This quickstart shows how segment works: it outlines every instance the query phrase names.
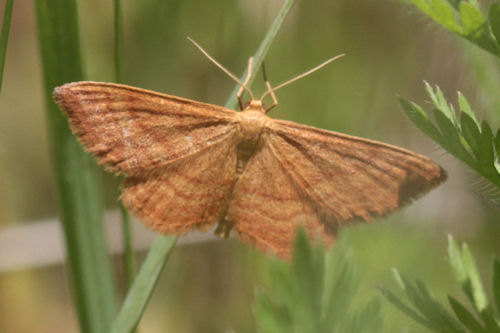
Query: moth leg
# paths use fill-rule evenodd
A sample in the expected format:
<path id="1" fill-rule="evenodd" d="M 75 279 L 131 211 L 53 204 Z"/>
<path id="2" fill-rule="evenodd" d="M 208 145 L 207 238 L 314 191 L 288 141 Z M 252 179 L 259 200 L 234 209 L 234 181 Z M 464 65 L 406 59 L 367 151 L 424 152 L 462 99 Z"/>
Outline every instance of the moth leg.
<path id="1" fill-rule="evenodd" d="M 218 222 L 218 224 L 214 232 L 215 235 L 222 238 L 228 238 L 232 229 L 234 225 L 234 223 L 230 222 L 225 216 L 221 218 L 220 218 Z"/>
<path id="2" fill-rule="evenodd" d="M 244 90 L 250 79 L 252 73 L 253 57 L 250 57 L 248 63 L 247 75 L 243 83 L 244 85 L 239 88 L 237 95 L 238 101 L 240 108 L 241 112 L 244 108 L 244 106 L 242 100 L 242 96 L 244 92 Z"/>
<path id="3" fill-rule="evenodd" d="M 262 71 L 265 83 L 268 90 L 266 91 L 270 91 L 271 98 L 273 99 L 273 104 L 272 104 L 268 107 L 265 109 L 265 113 L 268 113 L 270 110 L 278 105 L 278 102 L 274 92 L 273 90 L 272 92 L 272 88 L 267 77 L 265 69 L 264 62 L 262 64 Z"/>

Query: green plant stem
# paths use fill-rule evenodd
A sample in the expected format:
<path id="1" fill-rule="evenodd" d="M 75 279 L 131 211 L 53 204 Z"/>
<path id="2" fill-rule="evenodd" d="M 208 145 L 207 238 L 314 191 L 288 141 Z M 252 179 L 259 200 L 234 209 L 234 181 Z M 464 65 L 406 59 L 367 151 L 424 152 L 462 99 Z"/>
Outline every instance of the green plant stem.
<path id="1" fill-rule="evenodd" d="M 115 80 L 118 84 L 122 82 L 122 77 L 123 45 L 123 30 L 121 10 L 121 0 L 114 0 L 114 54 L 115 76 Z"/>
<path id="2" fill-rule="evenodd" d="M 7 0 L 5 4 L 5 8 L 3 21 L 1 34 L 0 39 L 0 92 L 1 92 L 3 77 L 4 68 L 6 57 L 6 51 L 7 47 L 10 28 L 10 24 L 12 15 L 14 0 Z"/>
<path id="3" fill-rule="evenodd" d="M 96 333 L 108 332 L 115 314 L 115 304 L 111 270 L 102 222 L 102 209 L 97 165 L 83 150 L 74 137 L 68 125 L 67 120 L 52 100 L 52 92 L 55 87 L 64 83 L 81 80 L 84 78 L 80 46 L 77 8 L 75 0 L 35 0 L 44 82 L 46 103 L 51 149 L 60 202 L 61 216 L 67 251 L 70 283 L 73 293 L 81 332 Z"/>
<path id="4" fill-rule="evenodd" d="M 132 236 L 131 229 L 130 216 L 128 212 L 121 202 L 120 205 L 120 210 L 121 214 L 122 224 L 124 259 L 124 265 L 125 280 L 126 290 L 129 290 L 134 280 L 135 276 L 136 263 L 133 250 L 132 243 Z"/>
<path id="5" fill-rule="evenodd" d="M 287 15 L 295 2 L 295 0 L 286 0 L 282 6 L 266 35 L 262 41 L 259 47 L 254 55 L 254 59 L 251 76 L 248 82 L 248 86 L 251 85 L 267 53 L 279 30 Z M 225 105 L 228 108 L 234 108 L 237 104 L 237 96 L 240 86 L 236 85 L 228 99 Z M 247 68 L 239 80 L 244 81 L 247 75 L 248 70 Z"/>
<path id="6" fill-rule="evenodd" d="M 171 236 L 170 237 L 158 236 L 151 248 L 146 258 L 134 283 L 130 289 L 123 305 L 111 329 L 111 333 L 127 333 L 131 332 L 136 328 L 157 283 L 161 273 L 175 244 L 177 237 Z"/>

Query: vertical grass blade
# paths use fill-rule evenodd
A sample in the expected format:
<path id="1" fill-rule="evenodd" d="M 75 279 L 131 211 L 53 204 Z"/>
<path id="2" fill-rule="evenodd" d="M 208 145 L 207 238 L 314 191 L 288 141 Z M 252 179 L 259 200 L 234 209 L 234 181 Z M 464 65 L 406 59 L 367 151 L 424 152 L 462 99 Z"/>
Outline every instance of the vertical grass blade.
<path id="1" fill-rule="evenodd" d="M 267 32 L 259 47 L 254 55 L 254 59 L 252 71 L 252 74 L 248 82 L 248 86 L 250 86 L 258 71 L 267 53 L 279 30 L 287 15 L 295 2 L 295 0 L 286 0 L 282 6 L 271 26 Z M 234 109 L 237 103 L 237 94 L 240 87 L 239 85 L 236 85 L 227 101 L 225 107 Z M 246 77 L 248 69 L 247 69 L 240 78 L 242 82 Z"/>
<path id="2" fill-rule="evenodd" d="M 123 254 L 124 258 L 123 267 L 125 275 L 125 285 L 127 291 L 130 288 L 133 282 L 135 277 L 135 273 L 136 265 L 132 243 L 132 235 L 131 228 L 130 215 L 124 206 L 120 201 L 120 207 L 122 223 L 123 250 L 124 252 Z"/>
<path id="3" fill-rule="evenodd" d="M 0 38 L 0 93 L 1 91 L 3 78 L 3 74 L 6 56 L 6 51 L 8 42 L 8 38 L 10 29 L 10 24 L 12 15 L 14 0 L 7 0 L 5 4 L 4 14 L 1 33 Z"/>
<path id="4" fill-rule="evenodd" d="M 67 82 L 82 80 L 84 78 L 80 47 L 77 8 L 75 0 L 37 0 L 35 2 L 44 80 L 48 125 L 53 162 L 60 200 L 61 217 L 66 244 L 69 268 L 69 276 L 77 311 L 81 332 L 103 333 L 108 331 L 115 314 L 115 306 L 111 270 L 102 223 L 102 210 L 97 169 L 94 161 L 84 152 L 71 133 L 66 119 L 51 99 L 53 88 Z"/>
<path id="5" fill-rule="evenodd" d="M 121 4 L 121 0 L 114 0 L 114 54 L 115 76 L 115 80 L 118 84 L 122 82 L 122 70 L 123 56 L 122 58 L 123 50 L 123 34 L 122 23 Z"/>
<path id="6" fill-rule="evenodd" d="M 156 285 L 162 271 L 168 258 L 171 253 L 177 239 L 177 237 L 171 236 L 170 237 L 158 236 L 152 246 L 137 276 L 133 285 L 130 289 L 123 305 L 111 329 L 111 333 L 127 333 L 131 332 L 136 328 Z"/>

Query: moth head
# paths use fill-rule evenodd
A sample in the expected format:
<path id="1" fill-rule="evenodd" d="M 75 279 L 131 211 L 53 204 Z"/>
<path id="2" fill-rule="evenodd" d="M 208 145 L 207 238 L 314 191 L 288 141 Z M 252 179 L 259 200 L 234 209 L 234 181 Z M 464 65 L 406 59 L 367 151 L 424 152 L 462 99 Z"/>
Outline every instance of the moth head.
<path id="1" fill-rule="evenodd" d="M 244 106 L 243 111 L 249 111 L 247 110 L 255 111 L 259 111 L 263 113 L 266 113 L 262 100 L 256 99 L 252 99 L 248 101 L 247 101 Z"/>

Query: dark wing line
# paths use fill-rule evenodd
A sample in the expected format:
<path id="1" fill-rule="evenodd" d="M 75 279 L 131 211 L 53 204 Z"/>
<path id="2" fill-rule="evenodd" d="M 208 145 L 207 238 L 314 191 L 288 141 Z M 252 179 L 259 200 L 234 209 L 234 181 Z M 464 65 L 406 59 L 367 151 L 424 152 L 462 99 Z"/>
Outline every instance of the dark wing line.
<path id="1" fill-rule="evenodd" d="M 296 123 L 291 121 L 281 120 L 275 120 L 276 123 L 283 125 L 287 127 L 302 131 L 303 130 L 317 134 L 338 139 L 347 139 L 353 142 L 358 142 L 362 144 L 370 145 L 376 147 L 383 147 L 388 149 L 392 151 L 398 152 L 406 155 L 414 157 L 418 157 L 428 159 L 428 158 L 424 156 L 403 148 L 381 142 L 369 139 L 336 132 L 322 129 L 311 126 Z M 272 131 L 277 131 L 274 127 Z"/>
<path id="2" fill-rule="evenodd" d="M 196 227 L 205 229 L 216 223 L 216 219 L 224 204 L 224 200 L 229 194 L 235 177 L 236 165 L 236 142 L 230 138 L 226 138 L 211 145 L 204 154 L 199 152 L 169 165 L 137 176 L 128 177 L 123 185 L 121 198 L 126 206 L 144 223 L 150 228 L 163 234 L 182 233 L 189 231 Z"/>
<path id="3" fill-rule="evenodd" d="M 105 164 L 108 170 L 129 175 L 171 164 L 198 151 L 205 152 L 212 142 L 232 135 L 237 128 L 237 120 L 235 111 L 214 105 L 207 104 L 138 88 L 118 84 L 87 81 L 70 83 L 54 89 L 54 99 L 69 117 L 70 127 L 87 150 L 97 157 L 99 164 Z"/>
<path id="4" fill-rule="evenodd" d="M 275 158 L 279 163 L 280 167 L 280 171 L 287 175 L 293 185 L 298 193 L 313 206 L 315 207 L 317 213 L 317 217 L 324 223 L 333 221 L 337 222 L 337 218 L 331 214 L 328 213 L 323 207 L 327 206 L 327 205 L 322 198 L 311 198 L 311 195 L 306 192 L 302 186 L 301 187 L 297 181 L 298 177 L 302 182 L 307 184 L 310 189 L 314 186 L 311 184 L 301 175 L 283 166 L 285 164 L 280 156 L 280 154 L 277 149 L 273 144 L 273 140 L 270 138 L 266 140 L 270 150 Z M 300 149 L 296 149 L 303 157 L 313 163 L 311 156 Z M 324 224 L 325 230 L 332 230 L 337 231 L 337 225 L 330 225 Z M 325 175 L 323 170 L 319 169 L 324 178 L 328 180 L 329 176 Z M 289 137 L 284 139 L 288 142 Z M 295 148 L 297 146 L 290 144 Z"/>
<path id="5" fill-rule="evenodd" d="M 216 140 L 200 149 L 188 154 L 184 154 L 180 153 L 170 156 L 177 156 L 172 159 L 166 163 L 160 166 L 153 168 L 147 170 L 148 172 L 156 169 L 160 169 L 169 166 L 173 164 L 182 162 L 183 161 L 194 157 L 205 152 L 207 150 L 212 149 L 217 145 L 225 141 L 229 137 L 234 136 L 237 128 L 234 128 L 218 136 L 213 138 Z M 107 171 L 122 173 L 116 167 L 110 166 L 108 162 L 102 160 L 98 160 L 98 165 L 103 165 Z M 116 163 L 118 165 L 124 161 L 120 161 Z M 100 157 L 100 154 L 95 154 L 96 157 Z M 102 154 L 105 155 L 105 153 Z"/>
<path id="6" fill-rule="evenodd" d="M 371 146 L 377 149 L 382 148 L 386 149 L 392 153 L 401 154 L 405 155 L 407 157 L 406 161 L 410 163 L 414 170 L 420 170 L 418 161 L 432 161 L 425 156 L 400 147 L 373 140 L 330 131 L 289 121 L 281 120 L 276 120 L 275 123 L 290 128 L 300 131 L 312 132 L 312 133 L 316 134 L 316 139 L 321 139 L 322 135 L 340 140 L 348 140 L 362 145 Z M 368 164 L 383 172 L 387 172 L 375 164 L 358 156 L 337 150 L 333 149 L 339 156 L 347 157 L 358 160 L 363 163 Z M 283 138 L 290 138 L 289 134 L 278 128 L 273 125 L 272 131 L 278 134 Z M 392 158 L 391 162 L 396 164 L 400 168 L 405 169 L 408 167 L 402 165 L 399 160 Z M 438 183 L 445 180 L 447 178 L 446 171 L 441 167 L 442 177 Z M 296 134 L 303 139 L 311 142 L 311 139 L 298 133 Z"/>
<path id="7" fill-rule="evenodd" d="M 278 132 L 277 134 L 283 139 L 297 150 L 303 157 L 307 159 L 314 165 L 314 161 L 310 154 L 297 148 L 301 144 L 293 138 L 282 133 Z M 335 151 L 339 156 L 356 160 L 364 164 L 368 164 L 367 161 L 353 154 L 343 153 L 339 151 Z M 376 177 L 369 173 L 369 169 L 360 169 L 375 182 L 380 184 L 381 186 L 385 185 Z M 373 167 L 377 169 L 382 172 L 386 172 L 387 171 L 374 164 L 369 164 Z M 325 174 L 324 170 L 322 168 L 318 168 L 323 176 L 324 175 L 327 180 L 329 176 Z M 317 155 L 315 156 L 325 162 L 328 160 L 321 155 Z M 339 170 L 343 170 L 340 167 L 334 164 L 331 164 L 331 167 Z M 386 175 L 397 180 L 396 176 L 389 173 L 386 173 Z"/>
<path id="8" fill-rule="evenodd" d="M 396 203 L 400 207 L 425 193 L 446 179 L 446 172 L 426 157 L 401 148 L 370 140 L 336 133 L 286 121 L 277 120 L 269 126 L 269 134 L 273 152 L 283 165 L 290 165 L 290 170 L 283 168 L 294 178 L 296 186 L 305 188 L 303 190 L 312 201 L 325 208 L 329 215 L 341 222 L 361 218 L 368 220 L 374 215 L 379 216 L 385 215 L 397 209 Z M 314 173 L 309 175 L 294 168 L 295 164 L 285 156 L 280 156 L 286 152 L 280 150 L 273 136 L 282 140 L 281 144 L 289 145 L 289 149 L 293 149 L 294 153 L 308 161 L 303 166 L 314 166 Z M 357 180 L 357 186 L 363 186 L 372 183 L 378 185 L 370 193 L 358 188 L 350 182 L 356 179 L 349 173 L 356 172 L 364 177 Z M 354 143 L 351 151 L 327 140 L 329 138 L 336 141 L 346 141 Z M 397 194 L 398 201 L 391 203 L 382 201 L 390 192 Z M 340 158 L 336 165 L 327 158 L 327 154 L 333 154 Z M 326 187 L 316 181 L 319 177 L 331 185 Z M 359 200 L 361 204 L 352 207 L 353 200 Z M 317 150 L 311 152 L 307 149 L 315 146 Z M 383 182 L 382 176 L 393 180 Z M 383 196 L 379 197 L 371 197 L 377 193 Z M 338 179 L 331 179 L 338 173 Z M 338 172 L 328 172 L 332 169 Z M 312 145 L 307 148 L 306 143 Z M 348 169 L 343 168 L 348 165 Z"/>
<path id="9" fill-rule="evenodd" d="M 311 237 L 321 237 L 327 243 L 331 243 L 334 232 L 327 230 L 330 226 L 326 225 L 322 215 L 316 210 L 316 206 L 304 192 L 285 168 L 269 143 L 269 139 L 265 132 L 256 151 L 249 161 L 244 171 L 235 184 L 228 210 L 227 219 L 233 223 L 242 241 L 250 244 L 266 252 L 276 254 L 283 258 L 290 258 L 296 227 L 304 223 Z"/>
<path id="10" fill-rule="evenodd" d="M 62 88 L 81 87 L 89 86 L 107 88 L 111 87 L 120 89 L 136 93 L 139 93 L 166 100 L 175 102 L 181 104 L 189 105 L 195 107 L 199 107 L 207 110 L 214 111 L 222 113 L 231 114 L 236 111 L 220 106 L 201 102 L 185 98 L 180 97 L 157 92 L 151 90 L 143 89 L 127 85 L 114 83 L 105 82 L 89 81 L 81 81 L 77 82 L 68 83 L 62 86 L 54 88 L 54 97 L 57 101 L 57 94 L 58 90 Z M 94 92 L 78 92 L 83 95 L 86 94 L 94 94 Z"/>

